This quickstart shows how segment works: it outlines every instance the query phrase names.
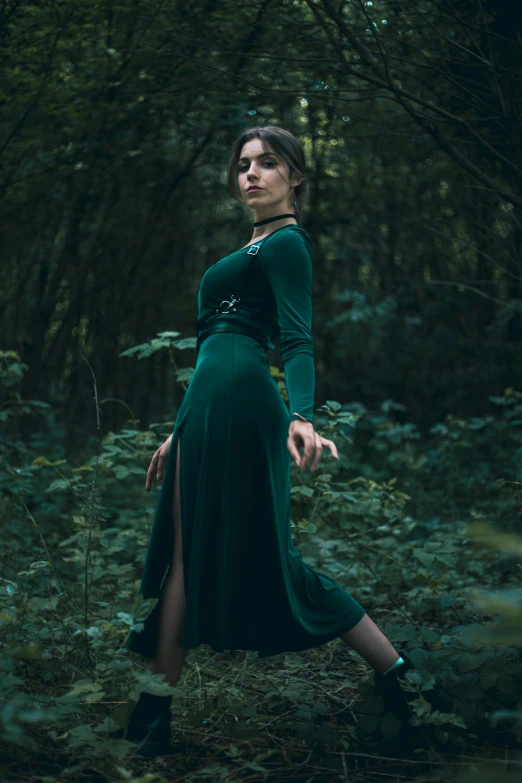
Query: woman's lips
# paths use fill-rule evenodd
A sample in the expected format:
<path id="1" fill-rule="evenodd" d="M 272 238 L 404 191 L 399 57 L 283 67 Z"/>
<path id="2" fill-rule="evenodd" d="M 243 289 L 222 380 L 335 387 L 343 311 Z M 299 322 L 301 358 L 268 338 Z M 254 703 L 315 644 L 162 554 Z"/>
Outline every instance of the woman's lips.
<path id="1" fill-rule="evenodd" d="M 255 187 L 257 188 L 248 189 L 247 192 L 247 193 L 258 192 L 262 190 L 263 189 L 259 188 Z"/>

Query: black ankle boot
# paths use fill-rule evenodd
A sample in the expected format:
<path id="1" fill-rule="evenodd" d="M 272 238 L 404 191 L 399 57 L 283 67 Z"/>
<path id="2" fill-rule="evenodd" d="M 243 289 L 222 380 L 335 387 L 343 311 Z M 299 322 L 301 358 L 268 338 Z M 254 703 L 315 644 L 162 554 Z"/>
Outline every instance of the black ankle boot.
<path id="1" fill-rule="evenodd" d="M 394 714 L 404 723 L 409 724 L 409 719 L 415 715 L 409 705 L 414 700 L 418 698 L 418 693 L 404 690 L 401 683 L 407 672 L 415 670 L 415 666 L 405 652 L 399 650 L 399 655 L 403 658 L 404 662 L 386 674 L 373 673 L 376 691 L 382 696 L 386 709 Z M 432 709 L 445 713 L 453 712 L 453 700 L 446 692 L 433 688 L 421 692 L 427 702 L 431 704 Z"/>
<path id="2" fill-rule="evenodd" d="M 126 730 L 121 729 L 113 733 L 113 738 L 123 738 L 140 745 L 138 755 L 153 756 L 172 752 L 171 744 L 171 729 L 170 725 L 172 696 L 157 696 L 142 692 L 132 713 Z"/>

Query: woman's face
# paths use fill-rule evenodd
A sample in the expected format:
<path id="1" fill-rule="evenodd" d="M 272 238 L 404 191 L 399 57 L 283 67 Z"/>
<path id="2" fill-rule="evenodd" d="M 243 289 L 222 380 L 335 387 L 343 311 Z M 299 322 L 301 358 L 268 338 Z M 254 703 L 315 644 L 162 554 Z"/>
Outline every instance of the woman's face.
<path id="1" fill-rule="evenodd" d="M 242 198 L 247 204 L 259 214 L 265 211 L 267 207 L 280 207 L 289 211 L 293 195 L 292 186 L 299 183 L 289 182 L 288 170 L 284 161 L 273 151 L 269 144 L 265 142 L 267 152 L 264 148 L 260 139 L 254 138 L 245 143 L 242 148 L 238 163 L 238 183 Z M 249 192 L 252 187 L 258 189 Z"/>

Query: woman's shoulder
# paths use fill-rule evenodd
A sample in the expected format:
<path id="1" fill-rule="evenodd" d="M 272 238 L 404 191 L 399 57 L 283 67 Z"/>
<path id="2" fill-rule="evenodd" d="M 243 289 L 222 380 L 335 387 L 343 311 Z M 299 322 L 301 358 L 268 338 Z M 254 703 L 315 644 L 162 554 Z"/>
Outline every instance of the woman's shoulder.
<path id="1" fill-rule="evenodd" d="M 271 245 L 274 250 L 278 248 L 284 249 L 301 245 L 304 243 L 308 248 L 310 252 L 312 248 L 312 241 L 308 232 L 300 226 L 296 224 L 289 224 L 281 229 L 277 230 L 267 237 L 265 241 L 267 245 Z"/>

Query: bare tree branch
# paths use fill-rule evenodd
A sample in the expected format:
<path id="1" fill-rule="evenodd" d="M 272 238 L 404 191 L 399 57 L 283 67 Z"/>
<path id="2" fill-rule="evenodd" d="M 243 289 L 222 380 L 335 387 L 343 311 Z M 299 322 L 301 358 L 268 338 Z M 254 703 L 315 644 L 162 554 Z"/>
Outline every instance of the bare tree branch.
<path id="1" fill-rule="evenodd" d="M 410 104 L 417 104 L 426 108 L 442 117 L 462 126 L 484 147 L 495 157 L 502 161 L 507 167 L 518 175 L 522 173 L 518 167 L 494 148 L 465 120 L 454 115 L 441 107 L 431 104 L 420 97 L 397 85 L 391 78 L 387 69 L 383 73 L 367 48 L 356 40 L 340 15 L 329 0 L 322 0 L 322 4 L 329 17 L 336 22 L 340 33 L 348 39 L 360 56 L 364 58 L 376 76 L 358 70 L 349 64 L 319 10 L 318 5 L 311 0 L 305 0 L 319 23 L 326 33 L 332 45 L 338 53 L 344 69 L 350 74 L 393 92 L 397 100 L 410 115 L 439 145 L 449 156 L 470 174 L 508 202 L 518 207 L 522 207 L 522 197 L 517 194 L 504 188 L 459 151 L 452 142 L 443 136 L 433 117 L 421 113 Z"/>

